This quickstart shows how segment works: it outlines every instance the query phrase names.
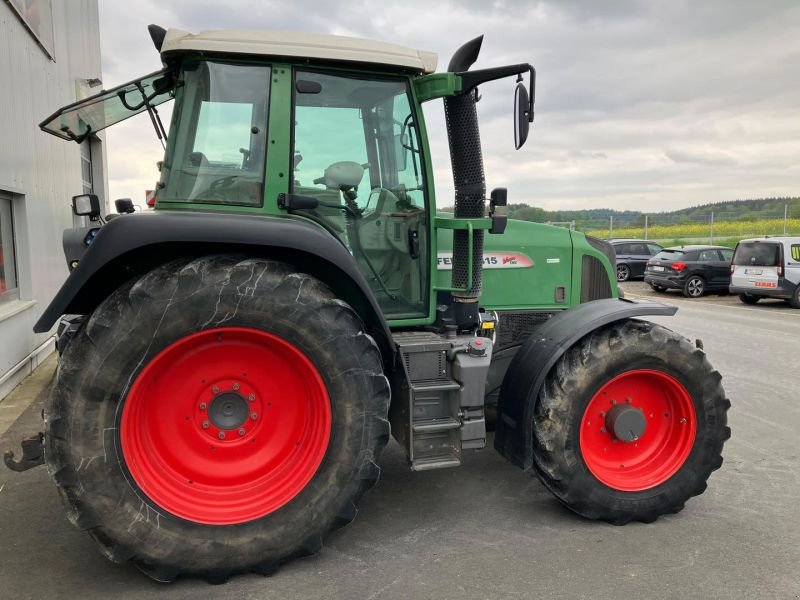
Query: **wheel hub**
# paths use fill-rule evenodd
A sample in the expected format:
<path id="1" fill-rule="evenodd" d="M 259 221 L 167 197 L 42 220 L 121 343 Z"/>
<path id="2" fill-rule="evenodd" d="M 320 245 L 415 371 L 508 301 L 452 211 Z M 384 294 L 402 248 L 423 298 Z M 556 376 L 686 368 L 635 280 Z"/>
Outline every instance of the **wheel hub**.
<path id="1" fill-rule="evenodd" d="M 271 407 L 271 403 L 264 400 L 263 394 L 258 394 L 252 384 L 242 379 L 224 379 L 214 380 L 202 387 L 194 403 L 194 420 L 195 426 L 216 443 L 229 443 L 255 436 L 261 428 L 261 422 L 266 410 Z M 207 376 L 210 374 L 203 371 L 203 375 Z"/>
<path id="2" fill-rule="evenodd" d="M 612 433 L 619 440 L 625 442 L 634 442 L 639 440 L 645 431 L 646 427 L 646 419 L 644 413 L 639 409 L 628 404 L 616 404 L 608 412 L 605 420 L 607 430 Z"/>
<path id="3" fill-rule="evenodd" d="M 249 408 L 247 400 L 237 392 L 228 392 L 217 395 L 209 406 L 208 413 L 210 421 L 218 428 L 222 430 L 231 430 L 240 427 L 249 417 Z"/>

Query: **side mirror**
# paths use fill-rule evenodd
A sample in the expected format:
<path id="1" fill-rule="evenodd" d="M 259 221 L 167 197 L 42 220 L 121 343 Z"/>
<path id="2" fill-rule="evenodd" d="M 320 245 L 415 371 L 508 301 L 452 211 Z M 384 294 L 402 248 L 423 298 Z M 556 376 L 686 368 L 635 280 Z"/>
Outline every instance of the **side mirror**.
<path id="1" fill-rule="evenodd" d="M 115 200 L 115 207 L 118 214 L 124 214 L 133 213 L 135 210 L 132 200 L 129 198 L 124 198 Z"/>
<path id="2" fill-rule="evenodd" d="M 72 209 L 74 214 L 78 216 L 87 216 L 93 220 L 101 215 L 99 197 L 94 194 L 84 194 L 75 196 L 72 199 Z"/>
<path id="3" fill-rule="evenodd" d="M 530 120 L 530 102 L 527 90 L 523 83 L 519 82 L 516 87 L 514 101 L 514 135 L 515 147 L 518 151 L 525 143 L 528 136 Z"/>

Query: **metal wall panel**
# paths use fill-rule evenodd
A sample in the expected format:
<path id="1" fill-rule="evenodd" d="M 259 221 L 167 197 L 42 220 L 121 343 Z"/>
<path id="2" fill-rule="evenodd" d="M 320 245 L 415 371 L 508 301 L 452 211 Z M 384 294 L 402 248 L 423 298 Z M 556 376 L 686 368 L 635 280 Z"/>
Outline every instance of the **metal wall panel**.
<path id="1" fill-rule="evenodd" d="M 69 199 L 82 191 L 80 151 L 76 144 L 63 141 L 39 131 L 37 124 L 60 106 L 76 100 L 85 79 L 101 77 L 98 0 L 53 1 L 54 61 L 44 51 L 8 4 L 0 0 L 0 190 L 11 194 L 13 199 L 20 298 L 18 305 L 0 304 L 0 377 L 46 339 L 47 335 L 35 335 L 31 327 L 68 275 L 61 246 L 62 230 L 73 225 Z M 0 399 L 31 369 L 27 366 L 0 388 Z M 105 203 L 107 186 L 104 168 L 99 168 L 101 180 L 96 191 Z M 102 140 L 92 151 L 103 150 Z M 100 162 L 103 167 L 106 161 L 101 153 Z"/>

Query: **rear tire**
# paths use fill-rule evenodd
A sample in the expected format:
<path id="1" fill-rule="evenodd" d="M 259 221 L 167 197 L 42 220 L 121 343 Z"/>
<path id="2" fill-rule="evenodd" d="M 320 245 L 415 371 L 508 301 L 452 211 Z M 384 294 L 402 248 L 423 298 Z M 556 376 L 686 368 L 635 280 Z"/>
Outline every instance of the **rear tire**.
<path id="1" fill-rule="evenodd" d="M 743 303 L 749 305 L 753 305 L 757 303 L 761 298 L 747 294 L 739 294 L 739 300 Z"/>
<path id="2" fill-rule="evenodd" d="M 683 296 L 691 298 L 698 298 L 705 294 L 705 282 L 702 277 L 695 275 L 690 277 L 686 282 L 683 289 Z"/>
<path id="3" fill-rule="evenodd" d="M 118 289 L 95 310 L 65 351 L 47 411 L 46 459 L 74 524 L 90 533 L 106 556 L 116 563 L 130 560 L 153 579 L 166 582 L 186 573 L 217 583 L 239 572 L 273 573 L 288 558 L 316 553 L 325 533 L 354 519 L 358 499 L 378 478 L 377 458 L 390 437 L 387 416 L 390 393 L 378 348 L 353 310 L 319 281 L 280 262 L 223 255 L 171 262 Z"/>
<path id="4" fill-rule="evenodd" d="M 792 308 L 796 309 L 800 309 L 800 283 L 798 283 L 792 296 L 789 302 Z"/>
<path id="5" fill-rule="evenodd" d="M 675 333 L 650 322 L 627 320 L 609 325 L 586 336 L 563 356 L 549 374 L 535 406 L 533 452 L 534 468 L 541 481 L 564 505 L 584 517 L 622 524 L 632 521 L 652 522 L 661 515 L 680 511 L 688 499 L 703 492 L 709 475 L 722 465 L 722 446 L 731 434 L 726 422 L 726 412 L 730 404 L 725 398 L 719 373 L 710 366 L 703 352 Z M 614 440 L 614 435 L 606 431 L 609 422 L 603 417 L 614 406 L 613 402 L 645 412 L 646 427 L 635 441 Z"/>

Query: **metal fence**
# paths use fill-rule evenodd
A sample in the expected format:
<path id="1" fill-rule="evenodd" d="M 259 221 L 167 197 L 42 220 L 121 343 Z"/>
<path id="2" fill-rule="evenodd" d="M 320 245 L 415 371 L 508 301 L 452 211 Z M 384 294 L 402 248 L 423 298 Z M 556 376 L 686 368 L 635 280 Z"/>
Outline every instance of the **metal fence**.
<path id="1" fill-rule="evenodd" d="M 653 240 L 682 240 L 698 242 L 712 242 L 716 240 L 774 235 L 800 235 L 800 208 L 790 207 L 787 203 L 781 211 L 752 211 L 744 215 L 740 212 L 711 211 L 707 214 L 692 217 L 679 215 L 643 214 L 629 218 L 613 217 L 578 223 L 577 229 L 600 238 L 637 238 Z"/>

